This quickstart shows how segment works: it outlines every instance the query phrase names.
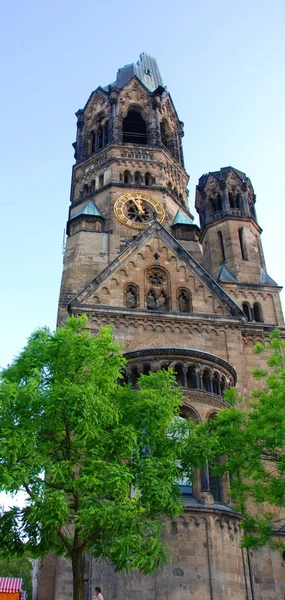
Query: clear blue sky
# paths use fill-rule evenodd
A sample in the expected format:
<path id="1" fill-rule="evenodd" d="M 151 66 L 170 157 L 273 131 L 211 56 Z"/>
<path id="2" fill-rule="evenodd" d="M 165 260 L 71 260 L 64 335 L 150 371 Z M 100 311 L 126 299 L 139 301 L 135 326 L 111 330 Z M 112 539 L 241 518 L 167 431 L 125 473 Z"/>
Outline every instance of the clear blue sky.
<path id="1" fill-rule="evenodd" d="M 68 211 L 71 173 L 76 126 L 75 111 L 84 106 L 92 90 L 113 81 L 118 67 L 137 60 L 143 50 L 157 57 L 164 82 L 172 96 L 180 118 L 185 124 L 184 150 L 187 171 L 190 175 L 190 209 L 193 213 L 195 185 L 203 173 L 230 165 L 246 172 L 251 179 L 257 195 L 257 216 L 264 233 L 262 238 L 269 274 L 280 284 L 285 283 L 284 262 L 284 224 L 285 220 L 284 163 L 285 116 L 284 109 L 285 83 L 284 0 L 195 1 L 191 0 L 133 2 L 129 0 L 107 2 L 63 0 L 34 1 L 3 1 L 0 15 L 1 73 L 1 234 L 1 334 L 0 365 L 4 367 L 23 346 L 28 335 L 39 325 L 55 326 L 62 265 L 62 239 Z"/>

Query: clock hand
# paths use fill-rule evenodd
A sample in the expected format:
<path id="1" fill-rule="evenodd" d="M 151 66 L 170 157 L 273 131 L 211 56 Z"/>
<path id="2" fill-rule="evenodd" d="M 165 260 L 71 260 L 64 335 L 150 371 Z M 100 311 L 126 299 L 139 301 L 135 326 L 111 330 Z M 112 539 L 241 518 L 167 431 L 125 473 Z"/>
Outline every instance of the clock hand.
<path id="1" fill-rule="evenodd" d="M 133 203 L 135 204 L 140 214 L 143 214 L 144 213 L 144 209 L 142 207 L 142 200 L 138 199 L 132 198 Z"/>

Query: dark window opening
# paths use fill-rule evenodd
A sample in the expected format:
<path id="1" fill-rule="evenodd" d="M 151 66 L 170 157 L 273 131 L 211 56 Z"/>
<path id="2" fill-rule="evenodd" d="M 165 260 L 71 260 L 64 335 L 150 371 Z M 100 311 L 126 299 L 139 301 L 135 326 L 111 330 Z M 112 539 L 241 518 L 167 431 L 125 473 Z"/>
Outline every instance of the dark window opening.
<path id="1" fill-rule="evenodd" d="M 263 322 L 262 313 L 260 304 L 256 302 L 253 306 L 253 315 L 254 321 L 259 322 Z"/>
<path id="2" fill-rule="evenodd" d="M 128 113 L 127 117 L 123 119 L 123 142 L 126 143 L 143 144 L 147 144 L 147 137 L 146 124 L 139 112 L 131 109 Z"/>
<path id="3" fill-rule="evenodd" d="M 134 181 L 135 185 L 140 185 L 141 183 L 141 176 L 140 172 L 135 172 L 134 177 Z"/>
<path id="4" fill-rule="evenodd" d="M 203 386 L 203 390 L 210 392 L 211 390 L 210 377 L 210 373 L 208 370 L 204 370 L 202 378 Z"/>
<path id="5" fill-rule="evenodd" d="M 220 476 L 213 474 L 213 471 L 211 466 L 209 466 L 209 483 L 210 491 L 213 497 L 216 502 L 222 502 L 223 500 L 222 489 L 222 485 Z"/>
<path id="6" fill-rule="evenodd" d="M 124 183 L 127 184 L 131 183 L 131 175 L 129 171 L 125 171 L 123 176 L 124 178 Z"/>
<path id="7" fill-rule="evenodd" d="M 148 173 L 145 173 L 144 179 L 146 187 L 147 186 L 151 186 L 151 182 L 152 180 L 150 173 L 146 172 Z"/>
<path id="8" fill-rule="evenodd" d="M 213 393 L 217 395 L 220 395 L 221 390 L 220 385 L 220 378 L 218 373 L 215 373 L 213 379 L 212 383 L 213 385 Z"/>
<path id="9" fill-rule="evenodd" d="M 197 377 L 195 369 L 195 367 L 189 367 L 187 371 L 186 377 L 187 381 L 187 388 L 197 389 L 198 385 L 197 384 Z"/>
<path id="10" fill-rule="evenodd" d="M 228 195 L 229 199 L 230 208 L 235 208 L 235 203 L 233 194 L 230 191 Z"/>
<path id="11" fill-rule="evenodd" d="M 241 253 L 243 260 L 248 260 L 247 248 L 246 248 L 244 232 L 244 228 L 242 227 L 243 228 L 239 228 L 238 233 L 239 237 L 239 241 L 240 245 Z"/>
<path id="12" fill-rule="evenodd" d="M 252 316 L 251 309 L 250 305 L 246 302 L 242 304 L 242 309 L 244 313 L 248 320 L 248 321 L 252 321 Z"/>
<path id="13" fill-rule="evenodd" d="M 151 371 L 150 365 L 148 364 L 147 364 L 143 366 L 143 374 L 145 375 L 149 375 Z"/>
<path id="14" fill-rule="evenodd" d="M 217 209 L 216 207 L 216 203 L 214 199 L 212 198 L 209 199 L 210 213 L 213 214 L 215 213 Z"/>
<path id="15" fill-rule="evenodd" d="M 218 231 L 218 235 L 220 246 L 221 254 L 222 258 L 221 262 L 225 262 L 226 261 L 224 245 L 223 240 L 223 236 L 221 232 L 222 231 Z"/>
<path id="16" fill-rule="evenodd" d="M 177 384 L 184 387 L 183 384 L 183 369 L 181 364 L 176 364 L 174 368 L 174 371 L 176 375 L 176 378 Z"/>
<path id="17" fill-rule="evenodd" d="M 216 199 L 216 201 L 217 211 L 221 211 L 222 209 L 222 201 L 220 193 L 218 193 Z"/>
<path id="18" fill-rule="evenodd" d="M 91 153 L 94 153 L 95 151 L 95 141 L 96 135 L 95 137 L 95 132 L 92 132 L 91 135 Z"/>
<path id="19" fill-rule="evenodd" d="M 103 174 L 99 176 L 99 187 L 102 187 L 104 184 L 104 174 Z"/>
<path id="20" fill-rule="evenodd" d="M 100 150 L 103 146 L 103 130 L 101 126 L 98 130 L 98 149 Z"/>

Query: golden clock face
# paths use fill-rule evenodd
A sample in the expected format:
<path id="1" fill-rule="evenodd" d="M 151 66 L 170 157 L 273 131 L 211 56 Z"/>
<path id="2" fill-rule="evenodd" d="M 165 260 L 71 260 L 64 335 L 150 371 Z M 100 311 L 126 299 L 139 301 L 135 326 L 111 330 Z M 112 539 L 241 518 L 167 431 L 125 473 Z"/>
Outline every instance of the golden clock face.
<path id="1" fill-rule="evenodd" d="M 164 209 L 158 200 L 148 194 L 140 192 L 131 192 L 125 194 L 116 200 L 114 208 L 115 216 L 126 226 L 135 229 L 141 230 L 147 228 L 156 218 L 159 222 L 163 222 L 165 215 Z"/>

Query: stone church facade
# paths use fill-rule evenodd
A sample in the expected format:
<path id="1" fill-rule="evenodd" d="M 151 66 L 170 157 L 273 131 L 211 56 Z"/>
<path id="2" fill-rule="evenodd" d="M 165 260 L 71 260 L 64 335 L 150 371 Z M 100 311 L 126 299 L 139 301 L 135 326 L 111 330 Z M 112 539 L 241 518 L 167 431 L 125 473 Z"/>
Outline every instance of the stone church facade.
<path id="1" fill-rule="evenodd" d="M 77 131 L 65 254 L 57 323 L 62 324 L 68 314 L 88 314 L 90 331 L 96 334 L 103 325 L 111 323 L 117 340 L 123 345 L 127 359 L 126 380 L 135 384 L 140 373 L 172 366 L 184 391 L 183 416 L 199 421 L 212 416 L 227 403 L 223 398 L 224 388 L 234 385 L 247 399 L 254 384 L 250 373 L 259 360 L 251 351 L 257 341 L 265 342 L 273 328 L 284 326 L 279 296 L 280 288 L 267 273 L 260 237 L 262 231 L 258 223 L 255 208 L 256 198 L 251 180 L 241 171 L 229 166 L 202 176 L 197 185 L 195 206 L 199 216 L 200 228 L 194 224 L 188 204 L 188 176 L 184 166 L 182 141 L 183 129 L 171 97 L 163 84 L 155 59 L 143 53 L 138 62 L 119 69 L 115 83 L 93 91 L 84 108 L 77 112 Z M 106 600 L 285 600 L 285 566 L 281 552 L 264 548 L 257 553 L 247 553 L 241 549 L 239 519 L 229 500 L 229 481 L 217 478 L 208 467 L 196 479 L 192 487 L 187 481 L 182 486 L 185 503 L 185 512 L 172 523 L 167 537 L 171 552 L 171 562 L 150 578 L 138 574 L 116 574 L 109 565 L 86 559 L 86 600 L 90 598 L 95 585 L 101 585 Z M 49 556 L 40 567 L 36 595 L 38 600 L 64 600 L 72 596 L 71 566 L 67 561 Z"/>

